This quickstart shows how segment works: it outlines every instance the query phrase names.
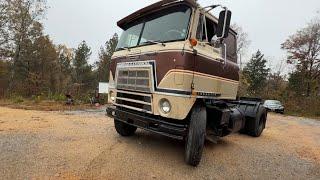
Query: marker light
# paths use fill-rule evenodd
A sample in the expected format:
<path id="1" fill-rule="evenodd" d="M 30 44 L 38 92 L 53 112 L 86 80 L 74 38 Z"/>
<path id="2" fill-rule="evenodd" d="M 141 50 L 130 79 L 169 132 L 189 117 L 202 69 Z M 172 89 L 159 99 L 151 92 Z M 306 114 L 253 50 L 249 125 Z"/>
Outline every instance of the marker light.
<path id="1" fill-rule="evenodd" d="M 197 46 L 198 42 L 196 39 L 192 38 L 190 39 L 189 40 L 192 47 L 193 47 Z"/>

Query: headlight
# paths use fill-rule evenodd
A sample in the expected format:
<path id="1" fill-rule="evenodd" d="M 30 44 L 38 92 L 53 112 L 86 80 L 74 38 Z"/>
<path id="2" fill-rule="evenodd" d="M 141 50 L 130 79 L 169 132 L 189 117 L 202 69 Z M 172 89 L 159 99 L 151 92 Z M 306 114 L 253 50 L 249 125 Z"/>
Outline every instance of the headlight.
<path id="1" fill-rule="evenodd" d="M 110 91 L 109 94 L 111 100 L 114 101 L 115 101 L 115 93 L 112 91 Z"/>
<path id="2" fill-rule="evenodd" d="M 166 99 L 161 99 L 159 103 L 161 111 L 166 114 L 168 114 L 171 110 L 171 106 L 170 102 Z"/>

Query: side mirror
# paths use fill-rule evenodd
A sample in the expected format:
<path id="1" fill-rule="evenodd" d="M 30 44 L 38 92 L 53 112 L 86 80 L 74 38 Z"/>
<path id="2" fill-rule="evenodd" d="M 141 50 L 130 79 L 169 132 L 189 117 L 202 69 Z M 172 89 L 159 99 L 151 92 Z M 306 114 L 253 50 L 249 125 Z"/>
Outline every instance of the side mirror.
<path id="1" fill-rule="evenodd" d="M 227 38 L 229 33 L 230 25 L 231 20 L 232 12 L 226 9 L 226 10 L 221 11 L 219 17 L 218 25 L 217 30 L 217 37 L 220 38 Z"/>

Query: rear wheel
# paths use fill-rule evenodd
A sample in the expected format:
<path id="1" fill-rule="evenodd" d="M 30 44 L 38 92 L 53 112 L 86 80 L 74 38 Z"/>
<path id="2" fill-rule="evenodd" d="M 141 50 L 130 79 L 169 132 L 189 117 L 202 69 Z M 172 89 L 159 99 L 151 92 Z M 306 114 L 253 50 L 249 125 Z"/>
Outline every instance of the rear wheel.
<path id="1" fill-rule="evenodd" d="M 260 137 L 264 129 L 265 129 L 267 117 L 267 111 L 265 107 L 260 106 L 256 117 L 255 118 L 255 119 L 248 120 L 246 123 L 245 129 L 244 132 L 253 137 Z"/>
<path id="2" fill-rule="evenodd" d="M 200 104 L 197 104 L 192 110 L 190 120 L 189 128 L 188 133 L 186 138 L 185 151 L 185 160 L 189 165 L 196 166 L 200 163 L 204 146 L 205 139 L 206 135 L 206 127 L 207 119 L 206 108 Z"/>
<path id="3" fill-rule="evenodd" d="M 137 127 L 130 125 L 120 121 L 114 120 L 115 128 L 119 135 L 120 134 L 122 136 L 130 136 L 134 135 L 137 129 Z"/>

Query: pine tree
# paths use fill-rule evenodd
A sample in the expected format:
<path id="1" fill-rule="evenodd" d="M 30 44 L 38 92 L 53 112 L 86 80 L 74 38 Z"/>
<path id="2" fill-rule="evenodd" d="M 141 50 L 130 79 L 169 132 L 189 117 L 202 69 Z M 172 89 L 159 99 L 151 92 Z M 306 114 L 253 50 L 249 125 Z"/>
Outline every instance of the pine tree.
<path id="1" fill-rule="evenodd" d="M 35 72 L 40 78 L 38 82 L 42 82 L 38 88 L 40 92 L 44 92 L 48 94 L 56 92 L 56 88 L 59 80 L 57 77 L 58 69 L 58 55 L 57 53 L 54 45 L 50 39 L 49 36 L 42 36 L 38 38 L 37 38 L 35 42 L 34 43 L 35 54 L 33 56 L 35 57 L 31 60 L 34 60 L 36 66 L 31 68 L 31 73 Z"/>
<path id="2" fill-rule="evenodd" d="M 270 69 L 266 67 L 267 60 L 265 59 L 263 54 L 258 50 L 252 57 L 247 65 L 244 67 L 243 74 L 249 85 L 248 90 L 251 95 L 257 96 L 262 94 L 261 90 L 262 91 L 266 83 L 267 77 L 270 70 Z"/>
<path id="3" fill-rule="evenodd" d="M 100 49 L 99 56 L 99 60 L 96 64 L 98 68 L 97 70 L 98 72 L 98 76 L 99 82 L 108 82 L 109 80 L 110 70 L 110 66 L 111 58 L 113 54 L 115 51 L 118 41 L 118 35 L 116 34 L 114 34 L 112 38 L 105 43 L 105 47 L 101 47 Z"/>
<path id="4" fill-rule="evenodd" d="M 81 88 L 81 92 L 85 94 L 88 90 L 92 90 L 94 88 L 95 84 L 95 80 L 94 75 L 92 71 L 92 67 L 93 66 L 89 65 L 88 61 L 91 55 L 91 50 L 89 46 L 87 45 L 85 41 L 82 41 L 79 45 L 77 49 L 75 51 L 75 56 L 73 60 L 73 66 L 74 70 L 73 77 L 73 82 L 80 86 Z"/>
<path id="5" fill-rule="evenodd" d="M 61 94 L 64 93 L 68 93 L 69 88 L 72 84 L 72 70 L 71 63 L 74 57 L 74 55 L 73 50 L 64 45 L 59 45 L 57 46 L 58 60 L 58 70 L 57 77 L 59 80 L 57 86 L 57 93 Z"/>

